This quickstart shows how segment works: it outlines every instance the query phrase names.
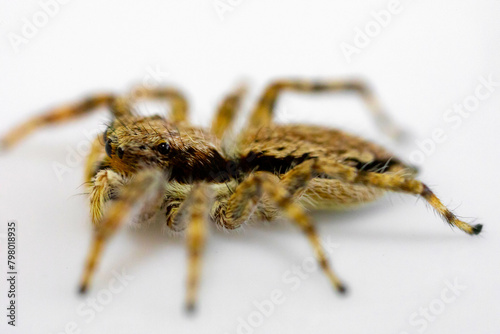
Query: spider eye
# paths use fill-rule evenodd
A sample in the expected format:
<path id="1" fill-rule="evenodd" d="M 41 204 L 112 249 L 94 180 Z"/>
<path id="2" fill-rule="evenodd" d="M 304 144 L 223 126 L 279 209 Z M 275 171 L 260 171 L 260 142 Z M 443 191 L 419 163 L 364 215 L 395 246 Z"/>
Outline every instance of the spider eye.
<path id="1" fill-rule="evenodd" d="M 165 155 L 169 152 L 170 148 L 170 146 L 166 143 L 162 143 L 157 146 L 158 153 Z"/>
<path id="2" fill-rule="evenodd" d="M 105 143 L 107 140 L 107 134 L 108 130 L 107 128 L 103 134 L 103 142 Z"/>
<path id="3" fill-rule="evenodd" d="M 119 158 L 122 159 L 124 154 L 124 150 L 120 147 L 118 147 L 117 152 Z"/>
<path id="4" fill-rule="evenodd" d="M 111 158 L 112 154 L 112 149 L 110 140 L 107 140 L 105 146 L 105 150 L 107 155 Z"/>

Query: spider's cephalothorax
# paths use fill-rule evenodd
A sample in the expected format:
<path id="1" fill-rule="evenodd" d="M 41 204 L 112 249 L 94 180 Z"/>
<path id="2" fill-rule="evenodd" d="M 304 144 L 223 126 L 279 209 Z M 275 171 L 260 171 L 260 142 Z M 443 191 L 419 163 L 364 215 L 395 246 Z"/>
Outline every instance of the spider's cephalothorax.
<path id="1" fill-rule="evenodd" d="M 213 181 L 216 174 L 226 168 L 227 163 L 219 147 L 219 139 L 209 132 L 198 128 L 173 124 L 164 118 L 157 116 L 150 117 L 122 117 L 114 121 L 112 125 L 106 130 L 103 136 L 104 146 L 107 156 L 98 168 L 108 167 L 112 170 L 127 176 L 133 175 L 139 170 L 147 167 L 160 169 L 169 172 L 170 180 L 185 183 L 192 183 L 198 181 Z"/>
<path id="2" fill-rule="evenodd" d="M 374 200 L 387 191 L 401 192 L 421 196 L 450 224 L 472 235 L 480 233 L 482 226 L 465 223 L 448 210 L 426 185 L 415 178 L 416 170 L 377 145 L 339 130 L 309 125 L 277 125 L 271 120 L 278 95 L 283 91 L 353 91 L 359 93 L 368 104 L 379 125 L 387 132 L 396 137 L 400 134 L 381 110 L 376 100 L 366 86 L 359 82 L 335 82 L 278 81 L 268 87 L 256 105 L 247 126 L 235 137 L 229 131 L 245 90 L 238 89 L 223 100 L 209 130 L 189 125 L 186 101 L 178 91 L 170 88 L 156 89 L 138 89 L 128 97 L 118 97 L 108 94 L 93 96 L 79 103 L 59 108 L 32 119 L 9 133 L 0 143 L 7 149 L 38 127 L 71 119 L 105 105 L 112 111 L 113 120 L 105 132 L 94 141 L 85 169 L 85 178 L 89 185 L 91 212 L 95 233 L 81 284 L 82 293 L 87 289 L 105 243 L 121 224 L 131 219 L 141 225 L 160 212 L 164 218 L 163 223 L 169 230 L 186 232 L 189 260 L 187 297 L 186 304 L 189 310 L 193 310 L 198 285 L 202 252 L 208 223 L 213 222 L 223 229 L 235 229 L 252 219 L 263 219 L 271 221 L 282 215 L 302 230 L 311 243 L 321 267 L 337 290 L 344 293 L 345 287 L 331 269 L 312 222 L 305 209 L 328 208 L 332 209 L 351 207 Z M 132 103 L 141 98 L 169 99 L 172 106 L 169 117 L 140 117 L 133 112 Z"/>

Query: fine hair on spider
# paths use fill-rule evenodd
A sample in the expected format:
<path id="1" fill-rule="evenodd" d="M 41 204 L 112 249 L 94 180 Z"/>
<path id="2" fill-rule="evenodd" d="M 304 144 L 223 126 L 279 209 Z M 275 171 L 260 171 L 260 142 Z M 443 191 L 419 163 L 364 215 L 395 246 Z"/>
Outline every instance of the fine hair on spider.
<path id="1" fill-rule="evenodd" d="M 191 125 L 188 116 L 188 104 L 182 93 L 173 87 L 155 88 L 137 88 L 128 95 L 98 94 L 78 102 L 57 108 L 30 119 L 8 133 L 0 142 L 4 149 L 10 148 L 38 128 L 75 119 L 101 107 L 107 107 L 113 116 L 107 129 L 93 141 L 85 166 L 85 179 L 89 193 L 91 217 L 94 229 L 93 238 L 80 285 L 80 293 L 88 289 L 104 247 L 116 230 L 126 222 L 144 225 L 159 215 L 167 229 L 177 232 L 185 232 L 188 254 L 187 292 L 185 304 L 188 311 L 194 310 L 200 280 L 202 256 L 209 224 L 228 230 L 236 229 L 251 220 L 273 221 L 282 216 L 302 231 L 311 244 L 320 266 L 335 289 L 343 294 L 345 286 L 329 264 L 312 220 L 305 210 L 312 209 L 339 209 L 352 208 L 379 198 L 388 191 L 420 196 L 450 225 L 472 235 L 480 234 L 483 225 L 471 225 L 457 218 L 426 185 L 416 178 L 416 170 L 377 144 L 336 129 L 304 124 L 276 124 L 273 120 L 276 102 L 283 92 L 354 92 L 364 100 L 376 123 L 382 131 L 397 139 L 403 134 L 390 120 L 367 85 L 360 81 L 332 81 L 278 80 L 269 85 L 258 100 L 246 125 L 237 136 L 228 137 L 246 90 L 242 85 L 222 99 L 210 127 L 206 128 Z M 171 107 L 168 116 L 141 116 L 131 110 L 138 100 L 167 100 Z"/>

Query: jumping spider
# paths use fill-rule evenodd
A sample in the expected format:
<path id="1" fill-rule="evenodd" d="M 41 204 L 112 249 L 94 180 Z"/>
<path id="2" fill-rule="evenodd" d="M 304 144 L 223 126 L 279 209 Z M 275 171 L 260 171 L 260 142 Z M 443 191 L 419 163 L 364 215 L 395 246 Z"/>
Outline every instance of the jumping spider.
<path id="1" fill-rule="evenodd" d="M 415 178 L 415 170 L 378 145 L 341 131 L 312 125 L 280 125 L 273 123 L 273 113 L 279 94 L 285 91 L 312 92 L 352 91 L 359 93 L 367 103 L 378 124 L 394 134 L 397 130 L 381 110 L 378 103 L 366 85 L 358 81 L 338 82 L 316 82 L 284 80 L 272 83 L 264 92 L 253 110 L 247 125 L 235 139 L 228 135 L 244 94 L 244 88 L 237 89 L 223 100 L 209 129 L 204 129 L 190 125 L 188 118 L 188 106 L 182 94 L 173 88 L 135 89 L 129 96 L 121 97 L 110 94 L 92 96 L 78 103 L 55 109 L 28 121 L 7 134 L 2 141 L 3 147 L 8 148 L 39 127 L 76 118 L 101 107 L 109 107 L 113 119 L 106 131 L 93 142 L 85 169 L 85 178 L 89 186 L 91 214 L 95 232 L 80 286 L 81 293 L 87 290 L 105 243 L 124 222 L 132 220 L 141 225 L 148 221 L 160 210 L 169 230 L 186 232 L 189 265 L 188 270 L 186 304 L 188 311 L 194 308 L 200 275 L 201 257 L 206 235 L 207 225 L 211 222 L 224 229 L 236 229 L 251 219 L 271 221 L 282 215 L 302 230 L 312 245 L 319 264 L 335 288 L 344 293 L 345 287 L 329 265 L 312 221 L 305 209 L 329 208 L 334 209 L 351 207 L 377 199 L 387 191 L 407 193 L 423 197 L 449 224 L 471 235 L 479 234 L 483 225 L 471 225 L 460 220 L 446 208 L 427 186 Z M 133 110 L 133 103 L 141 99 L 165 99 L 171 103 L 170 117 L 154 116 L 139 116 Z"/>

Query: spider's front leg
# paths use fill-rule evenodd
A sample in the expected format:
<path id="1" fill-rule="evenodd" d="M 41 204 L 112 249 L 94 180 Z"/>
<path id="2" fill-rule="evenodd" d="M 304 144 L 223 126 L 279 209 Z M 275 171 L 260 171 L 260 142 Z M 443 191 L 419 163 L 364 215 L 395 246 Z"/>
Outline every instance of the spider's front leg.
<path id="1" fill-rule="evenodd" d="M 132 105 L 136 99 L 146 98 L 159 99 L 166 99 L 170 101 L 172 106 L 171 117 L 172 121 L 177 122 L 187 122 L 188 106 L 187 102 L 183 95 L 177 90 L 173 88 L 161 88 L 149 89 L 142 87 L 136 89 L 126 96 L 117 96 L 114 94 L 108 93 L 92 95 L 80 101 L 52 109 L 44 113 L 35 116 L 22 123 L 13 129 L 0 139 L 0 149 L 9 149 L 33 132 L 38 129 L 50 125 L 64 123 L 76 119 L 102 107 L 106 107 L 110 109 L 113 118 L 117 118 L 129 116 L 133 116 L 132 109 Z"/>
<path id="2" fill-rule="evenodd" d="M 333 285 L 339 292 L 343 293 L 347 290 L 344 285 L 333 271 L 329 264 L 314 225 L 311 220 L 302 208 L 295 202 L 291 193 L 287 190 L 287 186 L 281 184 L 276 176 L 267 172 L 257 172 L 251 175 L 240 184 L 238 186 L 225 205 L 219 209 L 215 216 L 219 224 L 228 229 L 234 229 L 239 227 L 250 218 L 255 208 L 264 196 L 292 222 L 302 230 L 309 240 L 313 247 L 317 259 L 321 267 Z M 302 186 L 290 185 L 289 188 L 302 188 Z"/>
<path id="3" fill-rule="evenodd" d="M 143 86 L 137 88 L 132 90 L 131 95 L 133 99 L 156 99 L 165 100 L 169 101 L 171 105 L 171 109 L 169 119 L 175 123 L 183 123 L 188 122 L 188 104 L 186 99 L 182 93 L 178 90 L 174 88 L 170 87 L 147 88 Z"/>
<path id="4" fill-rule="evenodd" d="M 81 293 L 86 292 L 105 244 L 108 240 L 125 221 L 134 213 L 141 213 L 159 206 L 163 198 L 165 183 L 165 177 L 163 171 L 152 169 L 145 169 L 140 171 L 127 183 L 117 190 L 117 198 L 112 201 L 94 231 L 93 239 L 82 278 L 80 288 Z"/>
<path id="5" fill-rule="evenodd" d="M 59 107 L 48 111 L 47 112 L 33 117 L 22 123 L 10 131 L 0 140 L 0 149 L 9 149 L 36 130 L 45 126 L 62 123 L 73 120 L 89 113 L 101 107 L 109 107 L 114 117 L 119 117 L 131 114 L 126 98 L 118 98 L 112 94 L 97 94 L 84 99 L 78 102 Z"/>
<path id="6" fill-rule="evenodd" d="M 119 189 L 122 188 L 126 181 L 120 174 L 109 169 L 105 169 L 98 172 L 92 180 L 92 185 L 90 188 L 90 209 L 92 222 L 95 227 L 99 226 L 108 205 L 111 203 L 110 200 L 116 199 Z"/>

